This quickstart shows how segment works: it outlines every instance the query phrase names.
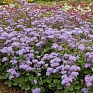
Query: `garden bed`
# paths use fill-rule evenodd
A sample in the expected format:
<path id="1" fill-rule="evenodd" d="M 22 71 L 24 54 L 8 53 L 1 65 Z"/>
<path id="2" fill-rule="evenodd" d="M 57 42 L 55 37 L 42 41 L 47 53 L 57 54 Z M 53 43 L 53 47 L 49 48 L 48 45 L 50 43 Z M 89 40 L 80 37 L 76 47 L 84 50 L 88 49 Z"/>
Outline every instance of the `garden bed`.
<path id="1" fill-rule="evenodd" d="M 0 93 L 24 93 L 24 91 L 23 91 L 18 87 L 16 87 L 12 86 L 11 88 L 7 87 L 9 86 L 5 84 L 5 81 L 0 81 Z"/>
<path id="2" fill-rule="evenodd" d="M 0 7 L 0 79 L 6 81 L 4 82 L 0 82 L 1 90 L 3 93 L 7 91 L 4 90 L 9 90 L 9 92 L 18 93 L 24 92 L 29 93 L 84 93 L 92 93 L 93 89 L 93 55 L 93 4 L 89 5 L 83 2 L 79 4 L 73 2 L 68 5 L 67 3 L 62 4 L 60 3 L 50 6 L 51 5 L 41 6 L 41 7 L 34 3 L 28 3 L 24 1 L 22 2 L 18 1 L 12 6 L 11 4 Z M 6 84 L 10 87 L 12 88 L 7 88 Z M 20 86 L 21 90 L 18 88 Z M 18 87 L 13 87 L 13 86 L 17 86 Z M 5 86 L 4 88 L 2 87 Z"/>

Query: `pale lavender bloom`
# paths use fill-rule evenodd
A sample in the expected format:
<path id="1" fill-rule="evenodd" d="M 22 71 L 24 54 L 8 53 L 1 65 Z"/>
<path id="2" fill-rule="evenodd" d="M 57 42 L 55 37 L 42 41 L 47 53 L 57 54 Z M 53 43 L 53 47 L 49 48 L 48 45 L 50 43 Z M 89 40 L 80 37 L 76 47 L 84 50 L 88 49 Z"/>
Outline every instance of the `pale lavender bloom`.
<path id="1" fill-rule="evenodd" d="M 48 38 L 53 39 L 55 37 L 53 35 L 49 35 Z"/>
<path id="2" fill-rule="evenodd" d="M 92 86 L 92 82 L 88 82 L 86 85 L 88 86 L 86 87 L 91 87 Z"/>
<path id="3" fill-rule="evenodd" d="M 85 80 L 87 87 L 88 87 L 92 86 L 93 82 L 93 74 L 92 76 L 88 75 L 85 76 Z"/>
<path id="4" fill-rule="evenodd" d="M 11 80 L 15 77 L 12 75 L 11 75 L 9 76 L 9 80 Z"/>
<path id="5" fill-rule="evenodd" d="M 76 76 L 80 74 L 77 72 L 73 72 L 69 75 L 69 79 L 70 78 L 74 79 L 76 77 L 78 77 Z"/>
<path id="6" fill-rule="evenodd" d="M 33 63 L 29 60 L 27 60 L 26 63 L 27 65 L 31 65 Z"/>
<path id="7" fill-rule="evenodd" d="M 63 75 L 62 75 L 61 79 L 63 79 L 67 78 L 67 75 L 65 74 Z"/>
<path id="8" fill-rule="evenodd" d="M 60 72 L 62 73 L 60 74 L 66 74 L 68 72 L 64 70 Z"/>
<path id="9" fill-rule="evenodd" d="M 17 60 L 10 60 L 10 64 L 11 62 L 13 66 L 15 64 L 17 63 Z"/>
<path id="10" fill-rule="evenodd" d="M 85 47 L 84 44 L 80 44 L 78 47 L 78 49 L 81 49 L 79 50 L 84 51 Z"/>
<path id="11" fill-rule="evenodd" d="M 18 69 L 16 68 L 12 68 L 6 71 L 9 72 L 10 72 L 10 77 L 9 78 L 10 80 L 16 76 L 16 78 L 20 76 L 20 72 L 19 74 L 16 70 Z"/>
<path id="12" fill-rule="evenodd" d="M 17 73 L 15 74 L 16 78 L 20 76 L 20 73 Z"/>
<path id="13" fill-rule="evenodd" d="M 32 93 L 40 93 L 41 89 L 40 88 L 36 88 L 32 90 Z"/>
<path id="14" fill-rule="evenodd" d="M 63 68 L 68 69 L 71 67 L 68 65 L 67 65 Z"/>
<path id="15" fill-rule="evenodd" d="M 62 80 L 61 84 L 64 85 L 69 86 L 70 84 L 71 81 L 72 83 L 72 79 L 67 77 L 66 78 Z"/>
<path id="16" fill-rule="evenodd" d="M 75 65 L 72 65 L 70 69 L 70 71 L 79 71 L 80 69 L 80 67 Z"/>
<path id="17" fill-rule="evenodd" d="M 18 67 L 24 70 L 27 70 L 29 66 L 30 65 L 24 64 L 22 64 Z"/>
<path id="18" fill-rule="evenodd" d="M 7 41 L 3 44 L 7 44 L 11 42 L 11 40 L 5 40 Z"/>
<path id="19" fill-rule="evenodd" d="M 16 54 L 23 55 L 24 51 L 20 50 L 16 52 Z"/>
<path id="20" fill-rule="evenodd" d="M 19 47 L 20 43 L 18 42 L 14 42 L 10 45 L 13 47 Z"/>
<path id="21" fill-rule="evenodd" d="M 48 67 L 48 64 L 45 64 L 45 67 Z"/>
<path id="22" fill-rule="evenodd" d="M 52 66 L 50 67 L 55 67 L 59 66 L 59 65 L 58 61 L 57 63 L 55 62 L 50 64 Z"/>
<path id="23" fill-rule="evenodd" d="M 53 70 L 53 68 L 49 67 L 48 69 L 47 67 L 47 72 L 52 72 Z"/>
<path id="24" fill-rule="evenodd" d="M 38 68 L 42 65 L 40 64 L 36 63 L 38 64 L 34 64 L 35 69 L 36 68 Z"/>
<path id="25" fill-rule="evenodd" d="M 53 69 L 53 73 L 56 73 L 58 71 L 55 69 Z"/>
<path id="26" fill-rule="evenodd" d="M 50 72 L 46 72 L 46 76 L 49 76 L 51 73 Z"/>
<path id="27" fill-rule="evenodd" d="M 56 66 L 56 70 L 58 73 L 61 69 L 61 67 L 59 65 L 57 68 Z"/>
<path id="28" fill-rule="evenodd" d="M 29 66 L 30 67 L 26 68 L 26 71 L 33 71 L 35 69 Z"/>
<path id="29" fill-rule="evenodd" d="M 38 63 L 38 60 L 37 59 L 33 59 L 32 62 L 34 63 Z"/>
<path id="30" fill-rule="evenodd" d="M 1 35 L 1 37 L 7 37 L 9 34 L 7 32 L 3 32 Z"/>
<path id="31" fill-rule="evenodd" d="M 92 64 L 87 63 L 83 66 L 86 68 L 89 68 Z"/>
<path id="32" fill-rule="evenodd" d="M 59 45 L 54 43 L 52 46 L 52 48 L 57 49 Z"/>
<path id="33" fill-rule="evenodd" d="M 35 78 L 34 83 L 35 84 L 37 84 L 37 80 Z"/>
<path id="34" fill-rule="evenodd" d="M 45 61 L 39 61 L 38 65 L 39 64 L 45 64 Z"/>
<path id="35" fill-rule="evenodd" d="M 7 57 L 3 57 L 2 60 L 2 62 L 8 61 L 8 58 Z"/>
<path id="36" fill-rule="evenodd" d="M 74 61 L 75 62 L 77 60 L 76 57 L 72 56 L 70 56 L 69 59 L 70 61 Z"/>
<path id="37" fill-rule="evenodd" d="M 41 73 L 38 73 L 37 76 L 41 76 Z"/>
<path id="38" fill-rule="evenodd" d="M 88 89 L 87 88 L 83 88 L 81 91 L 84 93 L 89 93 Z"/>
<path id="39" fill-rule="evenodd" d="M 88 50 L 93 50 L 91 47 L 87 47 Z"/>
<path id="40" fill-rule="evenodd" d="M 39 42 L 35 45 L 38 47 L 44 44 L 44 42 L 42 41 Z"/>
<path id="41" fill-rule="evenodd" d="M 39 54 L 39 51 L 34 52 L 37 54 Z"/>

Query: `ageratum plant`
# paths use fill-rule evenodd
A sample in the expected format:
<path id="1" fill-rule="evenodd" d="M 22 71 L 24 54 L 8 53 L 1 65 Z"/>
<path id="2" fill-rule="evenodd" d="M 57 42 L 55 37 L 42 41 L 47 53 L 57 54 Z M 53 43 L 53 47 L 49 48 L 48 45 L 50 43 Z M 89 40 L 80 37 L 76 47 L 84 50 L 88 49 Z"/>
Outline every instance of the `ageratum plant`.
<path id="1" fill-rule="evenodd" d="M 21 89 L 31 93 L 92 93 L 93 75 L 92 73 L 93 69 L 93 63 L 92 65 L 93 57 L 93 25 L 88 19 L 88 21 L 82 18 L 81 15 L 70 13 L 66 11 L 62 10 L 62 8 L 58 6 L 52 7 L 48 7 L 48 6 L 41 8 L 34 4 L 27 4 L 29 3 L 22 1 L 24 2 L 17 2 L 21 5 L 13 6 L 14 7 L 9 6 L 1 7 L 0 14 L 0 44 L 4 45 L 0 48 L 0 79 L 4 79 L 10 88 L 13 85 L 21 87 Z"/>

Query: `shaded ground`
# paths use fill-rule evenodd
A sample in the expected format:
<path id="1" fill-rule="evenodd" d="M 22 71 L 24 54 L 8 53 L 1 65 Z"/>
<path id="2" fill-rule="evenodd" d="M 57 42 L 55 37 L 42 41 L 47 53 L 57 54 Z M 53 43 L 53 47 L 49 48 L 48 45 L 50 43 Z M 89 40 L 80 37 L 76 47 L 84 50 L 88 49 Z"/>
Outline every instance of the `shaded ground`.
<path id="1" fill-rule="evenodd" d="M 14 86 L 10 88 L 6 85 L 4 81 L 0 81 L 0 93 L 24 93 L 24 91 L 23 91 L 18 87 L 14 87 Z"/>

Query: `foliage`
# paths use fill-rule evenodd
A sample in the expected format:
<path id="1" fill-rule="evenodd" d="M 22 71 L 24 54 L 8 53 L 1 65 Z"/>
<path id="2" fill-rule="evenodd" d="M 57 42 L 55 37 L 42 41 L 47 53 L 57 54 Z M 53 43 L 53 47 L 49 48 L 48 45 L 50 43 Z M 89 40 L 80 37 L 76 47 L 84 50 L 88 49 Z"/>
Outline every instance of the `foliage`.
<path id="1" fill-rule="evenodd" d="M 75 3 L 71 3 L 70 7 L 66 4 L 63 5 L 61 4 L 54 6 L 44 6 L 38 7 L 36 4 L 32 3 L 23 2 L 17 1 L 14 6 L 9 6 L 11 5 L 1 7 L 0 14 L 0 41 L 3 45 L 5 47 L 0 47 L 0 79 L 2 79 L 6 80 L 6 85 L 7 83 L 10 88 L 12 85 L 21 87 L 21 89 L 27 91 L 25 92 L 40 93 L 92 93 L 93 89 L 93 73 L 92 75 L 93 67 L 93 33 L 93 20 L 92 22 L 93 17 L 92 12 L 93 14 L 93 4 L 89 5 L 83 2 L 78 5 Z"/>
<path id="2" fill-rule="evenodd" d="M 2 4 L 4 0 L 0 0 L 0 6 Z"/>

